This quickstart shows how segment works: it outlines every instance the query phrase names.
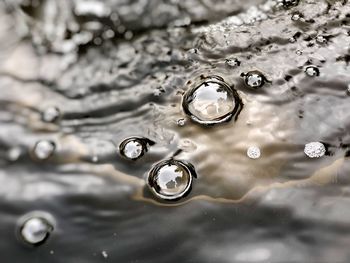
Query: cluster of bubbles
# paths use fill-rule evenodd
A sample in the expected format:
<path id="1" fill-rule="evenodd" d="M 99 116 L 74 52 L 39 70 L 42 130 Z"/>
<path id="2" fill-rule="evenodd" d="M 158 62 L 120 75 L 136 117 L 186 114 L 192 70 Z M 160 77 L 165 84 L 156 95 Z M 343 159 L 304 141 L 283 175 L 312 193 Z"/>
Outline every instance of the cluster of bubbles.
<path id="1" fill-rule="evenodd" d="M 304 152 L 308 157 L 313 158 L 319 158 L 325 155 L 326 153 L 326 148 L 324 144 L 320 142 L 311 142 L 307 144 L 306 144 L 304 148 Z"/>
<path id="2" fill-rule="evenodd" d="M 252 159 L 256 159 L 260 158 L 261 154 L 260 148 L 256 146 L 250 146 L 247 150 L 247 156 Z"/>

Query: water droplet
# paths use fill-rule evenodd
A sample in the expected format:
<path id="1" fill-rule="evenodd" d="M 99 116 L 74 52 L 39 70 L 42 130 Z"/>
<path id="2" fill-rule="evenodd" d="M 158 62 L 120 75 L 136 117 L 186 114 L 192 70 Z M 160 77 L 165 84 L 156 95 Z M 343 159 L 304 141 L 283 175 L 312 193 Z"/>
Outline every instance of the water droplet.
<path id="1" fill-rule="evenodd" d="M 56 107 L 49 107 L 43 111 L 41 117 L 42 121 L 49 123 L 51 123 L 55 122 L 59 119 L 60 115 L 60 110 Z"/>
<path id="2" fill-rule="evenodd" d="M 307 144 L 306 143 L 304 150 L 304 152 L 308 157 L 313 158 L 318 158 L 324 156 L 326 152 L 326 148 L 323 143 L 317 142 L 311 142 Z"/>
<path id="3" fill-rule="evenodd" d="M 148 148 L 148 144 L 151 144 L 151 141 L 147 139 L 138 137 L 132 137 L 124 140 L 119 146 L 119 150 L 121 155 L 126 158 L 132 160 L 136 160 L 140 158 L 147 152 Z"/>
<path id="4" fill-rule="evenodd" d="M 53 152 L 54 153 L 56 146 L 54 142 L 47 140 L 40 140 L 42 141 L 38 141 L 34 147 L 34 155 L 37 159 L 41 160 L 45 160 L 52 156 Z"/>
<path id="5" fill-rule="evenodd" d="M 319 76 L 320 74 L 320 73 L 319 69 L 315 66 L 308 66 L 307 68 L 306 66 L 305 72 L 307 76 L 312 77 Z"/>
<path id="6" fill-rule="evenodd" d="M 263 86 L 265 82 L 265 78 L 263 74 L 261 72 L 257 71 L 251 71 L 246 74 L 245 75 L 245 84 L 249 87 L 254 89 L 258 89 L 262 87 Z"/>
<path id="7" fill-rule="evenodd" d="M 260 147 L 254 146 L 252 146 L 248 148 L 247 151 L 247 156 L 252 159 L 256 159 L 260 158 L 261 154 L 261 152 L 259 148 Z"/>
<path id="8" fill-rule="evenodd" d="M 54 229 L 54 225 L 53 220 L 51 216 L 45 213 L 41 213 L 35 212 L 36 213 L 31 213 L 25 216 L 19 220 L 19 235 L 20 239 L 29 244 L 37 246 L 43 244 L 47 239 Z"/>
<path id="9" fill-rule="evenodd" d="M 225 63 L 226 63 L 227 66 L 232 67 L 237 67 L 241 65 L 241 62 L 236 58 L 232 58 L 234 59 L 226 59 Z"/>
<path id="10" fill-rule="evenodd" d="M 191 119 L 198 123 L 208 125 L 216 124 L 228 121 L 237 113 L 241 107 L 241 101 L 237 92 L 223 81 L 221 77 L 209 77 L 199 85 L 189 90 L 184 96 L 182 105 L 185 113 L 189 115 Z"/>
<path id="11" fill-rule="evenodd" d="M 147 181 L 150 189 L 153 194 L 158 197 L 165 200 L 175 200 L 180 198 L 187 194 L 190 191 L 193 179 L 196 176 L 194 168 L 190 165 L 178 160 L 170 159 L 159 162 L 153 167 L 149 173 Z"/>

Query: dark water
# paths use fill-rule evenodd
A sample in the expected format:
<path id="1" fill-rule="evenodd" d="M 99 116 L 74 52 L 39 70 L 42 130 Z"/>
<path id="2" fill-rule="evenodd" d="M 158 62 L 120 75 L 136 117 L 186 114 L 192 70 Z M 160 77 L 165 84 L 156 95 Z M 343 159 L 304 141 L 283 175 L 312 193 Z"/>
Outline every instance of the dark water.
<path id="1" fill-rule="evenodd" d="M 350 161 L 350 66 L 350 2 L 337 0 L 263 1 L 195 1 L 134 1 L 112 0 L 105 1 L 53 0 L 21 1 L 3 0 L 0 4 L 0 214 L 0 250 L 2 263 L 61 262 L 69 263 L 108 262 L 172 263 L 177 262 L 349 262 L 350 228 Z M 182 107 L 185 94 L 211 76 L 218 76 L 239 95 L 243 107 L 228 122 L 206 126 L 188 117 Z M 155 197 L 146 185 L 148 173 L 154 164 L 171 157 L 192 164 L 196 171 L 191 190 L 185 197 L 175 201 L 166 201 Z M 44 243 L 36 247 L 24 243 L 18 236 L 19 224 L 25 215 L 36 211 L 46 212 L 54 218 L 54 229 Z M 119 143 L 133 136 L 152 141 L 140 159 L 132 161 L 119 154 Z M 304 146 L 312 142 L 321 142 L 327 151 L 321 158 L 309 158 L 304 152 Z M 251 147 L 260 150 L 260 156 L 254 152 L 256 159 L 249 158 L 246 151 Z M 225 113 L 233 109 L 224 104 L 220 110 Z M 248 80 L 252 72 L 262 74 Z M 209 114 L 219 108 L 206 108 Z"/>

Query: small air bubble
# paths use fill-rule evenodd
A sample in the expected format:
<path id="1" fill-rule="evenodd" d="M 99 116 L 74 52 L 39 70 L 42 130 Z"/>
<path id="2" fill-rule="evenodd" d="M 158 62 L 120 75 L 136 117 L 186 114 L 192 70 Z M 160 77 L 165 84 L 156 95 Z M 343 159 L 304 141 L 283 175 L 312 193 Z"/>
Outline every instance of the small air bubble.
<path id="1" fill-rule="evenodd" d="M 306 143 L 304 150 L 304 152 L 308 157 L 313 158 L 318 158 L 324 156 L 326 152 L 326 148 L 323 143 L 317 142 L 311 142 L 307 144 Z"/>
<path id="2" fill-rule="evenodd" d="M 296 53 L 298 56 L 302 55 L 304 53 L 300 50 L 297 50 Z"/>
<path id="3" fill-rule="evenodd" d="M 160 162 L 153 167 L 149 173 L 147 181 L 149 188 L 153 194 L 159 198 L 166 200 L 175 200 L 180 198 L 187 194 L 190 190 L 192 185 L 193 177 L 196 177 L 195 172 L 192 166 L 181 161 L 172 159 L 168 159 Z"/>
<path id="4" fill-rule="evenodd" d="M 347 93 L 350 97 L 350 84 L 349 83 L 347 89 Z"/>
<path id="5" fill-rule="evenodd" d="M 16 146 L 11 148 L 10 148 L 7 153 L 7 156 L 8 160 L 14 162 L 18 160 L 22 154 L 23 152 L 22 148 L 18 146 Z"/>
<path id="6" fill-rule="evenodd" d="M 177 120 L 177 125 L 182 127 L 183 126 L 186 124 L 186 120 L 183 118 Z"/>
<path id="7" fill-rule="evenodd" d="M 247 156 L 252 159 L 256 159 L 260 158 L 261 154 L 261 153 L 260 149 L 256 146 L 252 146 L 248 148 L 247 151 Z"/>
<path id="8" fill-rule="evenodd" d="M 261 72 L 257 71 L 251 71 L 244 75 L 245 84 L 249 87 L 254 89 L 258 89 L 262 87 L 263 86 L 265 82 L 265 78 L 263 74 Z"/>
<path id="9" fill-rule="evenodd" d="M 103 257 L 104 258 L 108 258 L 108 255 L 106 251 L 102 251 L 101 253 Z"/>
<path id="10" fill-rule="evenodd" d="M 126 31 L 124 35 L 124 38 L 127 40 L 131 40 L 133 37 L 133 32 L 131 31 Z"/>
<path id="11" fill-rule="evenodd" d="M 289 37 L 289 42 L 292 43 L 296 42 L 296 38 L 292 37 L 290 39 Z"/>
<path id="12" fill-rule="evenodd" d="M 320 44 L 324 44 L 328 41 L 327 40 L 325 37 L 321 36 L 317 36 L 316 38 L 316 42 Z"/>
<path id="13" fill-rule="evenodd" d="M 19 235 L 21 240 L 28 244 L 37 246 L 43 243 L 47 239 L 54 229 L 54 224 L 53 220 L 51 216 L 45 213 L 39 213 L 35 212 L 25 216 L 19 220 Z"/>
<path id="14" fill-rule="evenodd" d="M 41 160 L 45 160 L 52 156 L 53 152 L 54 153 L 56 146 L 54 142 L 47 140 L 40 140 L 42 141 L 38 141 L 34 147 L 34 155 L 37 159 Z"/>
<path id="15" fill-rule="evenodd" d="M 237 67 L 241 65 L 241 62 L 236 58 L 232 58 L 234 59 L 226 59 L 225 63 L 226 63 L 227 66 L 232 67 Z"/>
<path id="16" fill-rule="evenodd" d="M 292 21 L 299 21 L 302 17 L 302 15 L 298 12 L 295 13 L 294 12 L 291 18 Z"/>
<path id="17" fill-rule="evenodd" d="M 308 66 L 307 68 L 306 66 L 305 72 L 307 76 L 311 77 L 315 77 L 320 75 L 320 73 L 319 69 L 315 66 Z"/>
<path id="18" fill-rule="evenodd" d="M 135 137 L 131 137 L 124 140 L 119 146 L 119 150 L 121 155 L 126 158 L 131 160 L 135 160 L 139 159 L 147 152 L 148 148 L 149 140 L 144 138 Z"/>
<path id="19" fill-rule="evenodd" d="M 50 107 L 49 107 L 43 111 L 41 117 L 42 121 L 49 123 L 51 123 L 56 122 L 59 118 L 61 114 L 59 109 L 56 107 L 52 107 L 54 106 Z"/>
<path id="20" fill-rule="evenodd" d="M 92 162 L 96 163 L 100 160 L 99 159 L 97 155 L 95 155 L 91 158 Z"/>

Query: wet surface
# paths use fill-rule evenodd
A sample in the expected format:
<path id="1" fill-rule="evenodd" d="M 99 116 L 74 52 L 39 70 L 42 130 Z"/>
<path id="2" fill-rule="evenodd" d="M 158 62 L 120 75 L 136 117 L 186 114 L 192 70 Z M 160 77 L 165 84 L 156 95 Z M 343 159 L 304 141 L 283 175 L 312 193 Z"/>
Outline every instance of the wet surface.
<path id="1" fill-rule="evenodd" d="M 4 262 L 143 262 L 161 263 L 184 262 L 348 262 L 350 238 L 349 187 L 350 116 L 349 95 L 350 3 L 346 1 L 207 1 L 78 1 L 6 1 L 0 2 L 0 197 L 0 249 Z M 215 125 L 204 125 L 195 121 L 183 109 L 183 98 L 195 87 L 210 76 L 220 76 L 229 89 L 236 91 L 243 105 L 237 117 Z M 195 167 L 197 178 L 192 181 L 192 187 L 183 198 L 165 202 L 153 194 L 147 185 L 148 174 L 156 164 L 169 159 L 184 160 Z M 33 211 L 44 211 L 54 218 L 55 227 L 43 244 L 36 247 L 28 246 L 18 236 L 18 226 L 24 216 Z M 119 153 L 119 143 L 131 137 L 146 138 L 154 143 L 142 157 L 135 161 L 130 161 Z M 220 105 L 206 113 L 197 107 L 202 118 L 212 114 L 216 118 L 231 112 L 233 104 L 220 104 L 224 98 L 210 95 L 204 103 Z M 183 191 L 183 180 L 176 179 L 178 171 L 166 171 L 169 189 Z M 320 158 L 311 158 L 303 151 L 313 141 L 325 147 L 311 150 L 310 154 Z M 259 72 L 263 78 L 263 86 L 257 75 L 247 81 L 248 72 Z"/>

